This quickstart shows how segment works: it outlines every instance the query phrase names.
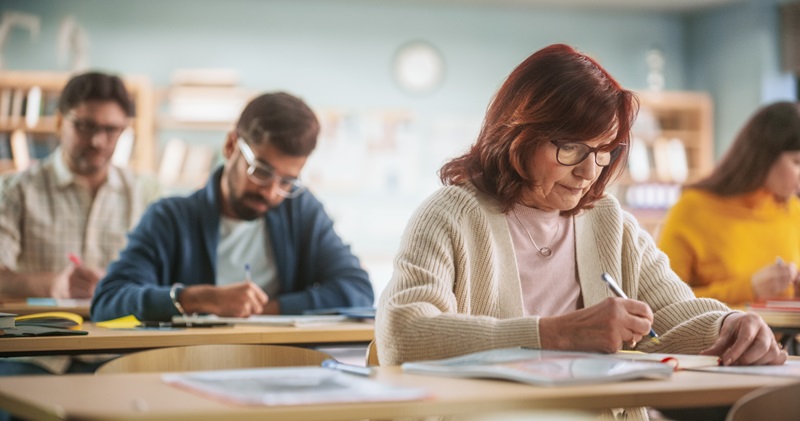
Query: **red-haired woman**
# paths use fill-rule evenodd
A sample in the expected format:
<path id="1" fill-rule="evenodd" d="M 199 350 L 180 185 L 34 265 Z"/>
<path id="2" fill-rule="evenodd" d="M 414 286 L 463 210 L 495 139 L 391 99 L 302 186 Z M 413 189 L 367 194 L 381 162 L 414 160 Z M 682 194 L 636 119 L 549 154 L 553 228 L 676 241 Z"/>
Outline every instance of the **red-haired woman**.
<path id="1" fill-rule="evenodd" d="M 408 225 L 394 264 L 394 274 L 378 305 L 376 335 L 380 361 L 385 364 L 449 357 L 488 349 L 519 346 L 542 349 L 614 352 L 624 347 L 650 352 L 719 354 L 725 364 L 780 364 L 787 359 L 766 324 L 757 316 L 733 311 L 714 299 L 699 299 L 671 270 L 666 256 L 657 249 L 652 239 L 604 188 L 624 166 L 632 123 L 639 108 L 635 95 L 621 87 L 596 61 L 566 45 L 551 45 L 531 55 L 512 72 L 490 103 L 478 140 L 466 154 L 445 164 L 440 174 L 445 186 L 421 205 Z M 618 281 L 630 300 L 615 297 L 600 278 L 605 271 Z M 652 327 L 660 336 L 660 342 L 644 340 Z"/>

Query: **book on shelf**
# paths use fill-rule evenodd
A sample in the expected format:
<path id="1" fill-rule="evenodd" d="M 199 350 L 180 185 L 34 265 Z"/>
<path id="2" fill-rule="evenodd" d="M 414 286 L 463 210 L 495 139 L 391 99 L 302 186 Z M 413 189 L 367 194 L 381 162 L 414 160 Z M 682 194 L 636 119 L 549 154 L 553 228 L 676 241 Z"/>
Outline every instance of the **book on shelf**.
<path id="1" fill-rule="evenodd" d="M 445 376 L 499 379 L 544 386 L 558 386 L 596 384 L 638 379 L 665 379 L 671 376 L 673 369 L 671 365 L 659 362 L 621 358 L 615 355 L 564 351 L 542 350 L 519 348 L 503 348 L 468 354 L 448 359 L 403 363 L 401 367 L 404 372 Z"/>
<path id="2" fill-rule="evenodd" d="M 5 125 L 9 124 L 10 119 L 13 94 L 14 93 L 13 89 L 7 88 L 2 88 L 0 91 L 0 125 Z"/>
<path id="3" fill-rule="evenodd" d="M 38 124 L 41 113 L 42 99 L 42 92 L 41 88 L 37 86 L 32 86 L 29 90 L 26 97 L 26 101 L 24 113 L 26 127 L 33 128 Z"/>
<path id="4" fill-rule="evenodd" d="M 10 139 L 10 132 L 0 131 L 0 160 L 10 160 L 13 158 Z"/>
<path id="5" fill-rule="evenodd" d="M 275 326 L 311 326 L 333 324 L 349 320 L 346 316 L 342 315 L 255 315 L 247 317 L 224 317 L 213 315 L 188 315 L 186 316 L 172 316 L 172 322 L 177 323 L 197 324 L 212 323 L 223 323 L 252 325 Z"/>
<path id="6" fill-rule="evenodd" d="M 9 123 L 12 127 L 16 127 L 20 124 L 23 114 L 25 102 L 25 92 L 22 88 L 18 88 L 14 90 L 12 97 L 9 116 Z"/>
<path id="7" fill-rule="evenodd" d="M 16 171 L 23 171 L 29 167 L 31 163 L 28 138 L 26 134 L 23 130 L 19 129 L 12 132 L 10 142 L 11 150 L 14 164 Z"/>
<path id="8" fill-rule="evenodd" d="M 424 389 L 383 383 L 377 380 L 345 373 L 331 368 L 319 367 L 283 367 L 281 368 L 262 368 L 231 370 L 222 370 L 162 375 L 162 380 L 166 383 L 179 388 L 227 402 L 236 404 L 273 406 L 368 402 L 408 401 L 428 398 L 431 394 Z"/>

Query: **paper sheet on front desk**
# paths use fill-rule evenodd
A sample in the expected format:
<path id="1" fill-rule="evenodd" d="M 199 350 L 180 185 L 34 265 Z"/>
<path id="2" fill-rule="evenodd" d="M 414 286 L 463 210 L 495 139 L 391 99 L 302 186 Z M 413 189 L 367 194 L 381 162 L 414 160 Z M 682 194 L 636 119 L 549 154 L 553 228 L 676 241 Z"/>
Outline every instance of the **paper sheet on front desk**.
<path id="1" fill-rule="evenodd" d="M 723 373 L 761 375 L 769 376 L 792 377 L 800 377 L 800 360 L 789 360 L 783 365 L 740 366 L 718 366 L 691 368 L 688 370 L 695 371 L 707 371 Z"/>
<path id="2" fill-rule="evenodd" d="M 212 371 L 162 375 L 163 381 L 171 385 L 219 400 L 240 404 L 273 406 L 288 405 L 419 400 L 431 396 L 425 389 L 389 385 L 369 378 L 361 377 L 322 367 L 286 367 Z"/>

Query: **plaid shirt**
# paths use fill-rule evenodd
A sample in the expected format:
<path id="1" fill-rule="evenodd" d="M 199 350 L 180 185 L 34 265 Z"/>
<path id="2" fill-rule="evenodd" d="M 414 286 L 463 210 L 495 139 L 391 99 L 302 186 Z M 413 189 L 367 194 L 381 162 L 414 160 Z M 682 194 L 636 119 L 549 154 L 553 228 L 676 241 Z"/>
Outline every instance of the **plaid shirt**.
<path id="1" fill-rule="evenodd" d="M 116 258 L 126 242 L 127 232 L 134 227 L 149 202 L 155 199 L 159 193 L 158 185 L 133 176 L 129 171 L 110 166 L 107 180 L 98 190 L 94 200 L 86 189 L 76 183 L 73 175 L 65 165 L 60 147 L 38 165 L 7 180 L 0 195 L 0 264 L 19 273 L 38 272 L 58 272 L 65 268 L 69 261 L 66 254 L 72 253 L 80 257 L 85 264 L 103 269 Z"/>

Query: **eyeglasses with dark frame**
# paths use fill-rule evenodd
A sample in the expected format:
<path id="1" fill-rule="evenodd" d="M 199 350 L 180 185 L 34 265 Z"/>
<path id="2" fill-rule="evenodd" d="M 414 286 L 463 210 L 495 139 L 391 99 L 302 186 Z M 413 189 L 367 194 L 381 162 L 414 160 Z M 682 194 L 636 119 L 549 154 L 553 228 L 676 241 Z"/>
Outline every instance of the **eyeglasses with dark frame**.
<path id="1" fill-rule="evenodd" d="M 286 177 L 278 175 L 273 168 L 266 164 L 258 161 L 249 145 L 241 137 L 237 139 L 237 144 L 248 166 L 247 171 L 248 178 L 253 182 L 261 186 L 267 186 L 277 181 L 277 191 L 280 196 L 287 198 L 293 198 L 298 196 L 306 189 L 299 179 L 291 177 Z"/>
<path id="2" fill-rule="evenodd" d="M 94 121 L 87 119 L 76 118 L 75 116 L 66 116 L 65 119 L 70 121 L 78 133 L 82 136 L 92 138 L 102 132 L 106 137 L 108 139 L 114 140 L 118 138 L 126 128 L 126 126 L 103 125 L 99 124 Z"/>
<path id="3" fill-rule="evenodd" d="M 566 166 L 574 166 L 580 164 L 593 152 L 596 165 L 603 167 L 610 165 L 619 155 L 626 144 L 621 144 L 610 150 L 603 148 L 608 146 L 592 147 L 580 142 L 568 142 L 551 140 L 551 143 L 557 147 L 557 152 L 556 157 L 559 164 Z"/>

